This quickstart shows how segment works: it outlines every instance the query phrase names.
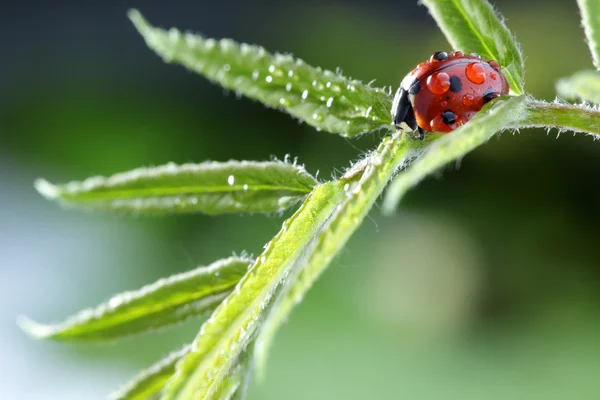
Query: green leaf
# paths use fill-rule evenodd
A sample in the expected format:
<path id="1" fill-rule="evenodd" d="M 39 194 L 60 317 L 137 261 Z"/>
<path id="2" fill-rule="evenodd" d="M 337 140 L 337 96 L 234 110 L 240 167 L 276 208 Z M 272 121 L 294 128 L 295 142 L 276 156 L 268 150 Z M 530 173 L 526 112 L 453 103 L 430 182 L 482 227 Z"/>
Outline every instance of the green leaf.
<path id="1" fill-rule="evenodd" d="M 116 392 L 110 396 L 110 400 L 141 400 L 158 399 L 163 388 L 166 383 L 172 376 L 175 372 L 175 368 L 176 364 L 183 356 L 189 352 L 191 345 L 187 345 L 180 350 L 172 353 L 160 361 L 141 372 Z"/>
<path id="2" fill-rule="evenodd" d="M 178 63 L 216 83 L 237 93 L 259 101 L 267 106 L 280 109 L 318 129 L 350 137 L 384 127 L 389 128 L 391 124 L 391 98 L 381 89 L 373 88 L 335 73 L 310 66 L 299 59 L 295 59 L 289 55 L 271 54 L 261 47 L 247 44 L 239 44 L 229 39 L 217 40 L 187 33 L 183 34 L 173 28 L 168 31 L 152 27 L 144 19 L 138 11 L 131 10 L 129 16 L 150 47 L 167 62 Z"/>
<path id="3" fill-rule="evenodd" d="M 600 70 L 600 0 L 577 0 L 582 16 L 582 22 L 590 49 L 595 67 Z"/>
<path id="4" fill-rule="evenodd" d="M 292 265 L 303 255 L 312 238 L 329 216 L 334 208 L 345 198 L 344 183 L 334 181 L 316 187 L 293 216 L 285 221 L 279 233 L 265 246 L 265 250 L 231 294 L 227 297 L 202 326 L 191 351 L 178 365 L 177 372 L 167 385 L 163 396 L 164 400 L 212 399 L 225 378 L 230 374 L 244 348 L 250 343 L 264 313 L 280 284 L 288 274 Z"/>
<path id="5" fill-rule="evenodd" d="M 305 197 L 316 184 L 316 180 L 301 166 L 282 162 L 229 161 L 221 163 L 213 162 L 180 165 L 168 164 L 159 167 L 141 168 L 107 177 L 94 177 L 81 182 L 73 182 L 63 185 L 54 185 L 42 179 L 36 181 L 35 187 L 44 197 L 66 204 L 94 210 L 106 210 L 151 215 L 158 215 L 168 213 L 190 213 L 199 212 L 213 215 L 226 213 L 249 212 L 275 212 L 283 210 Z"/>
<path id="6" fill-rule="evenodd" d="M 125 292 L 114 297 L 95 308 L 84 310 L 63 322 L 55 325 L 42 325 L 22 317 L 19 322 L 23 330 L 37 338 L 76 341 L 94 341 L 111 340 L 127 335 L 143 332 L 185 320 L 186 318 L 207 315 L 223 300 L 246 273 L 253 260 L 245 258 L 231 257 L 217 261 L 210 265 L 162 279 L 152 284 L 135 291 Z"/>
<path id="7" fill-rule="evenodd" d="M 397 168 L 409 162 L 412 156 L 409 150 L 409 143 L 413 141 L 401 133 L 397 133 L 384 139 L 377 149 L 347 172 L 340 182 L 346 182 L 344 188 L 346 196 L 319 231 L 315 238 L 311 249 L 307 251 L 304 260 L 296 264 L 263 326 L 257 339 L 255 353 L 255 362 L 260 378 L 264 375 L 268 351 L 277 330 L 287 317 L 294 306 L 301 301 L 304 295 L 332 260 L 341 250 L 352 235 L 356 231 L 395 172 Z M 354 180 L 357 175 L 360 179 Z"/>
<path id="8" fill-rule="evenodd" d="M 413 187 L 423 179 L 448 163 L 457 160 L 487 141 L 496 133 L 507 128 L 510 124 L 523 118 L 524 110 L 525 96 L 517 97 L 502 97 L 491 103 L 480 112 L 468 123 L 449 134 L 444 135 L 422 150 L 422 144 L 417 143 L 413 149 L 416 153 L 424 152 L 420 157 L 397 176 L 386 193 L 382 208 L 384 213 L 392 213 L 400 200 L 409 188 Z"/>
<path id="9" fill-rule="evenodd" d="M 477 53 L 485 59 L 492 59 L 498 61 L 503 68 L 503 72 L 513 92 L 518 95 L 523 94 L 524 76 L 523 59 L 518 45 L 502 19 L 487 0 L 420 0 L 427 7 L 449 42 L 454 49 Z"/>
<path id="10" fill-rule="evenodd" d="M 600 139 L 600 110 L 596 107 L 575 106 L 555 103 L 548 103 L 541 101 L 528 101 L 521 119 L 516 120 L 511 124 L 511 128 L 517 129 L 528 128 L 542 128 L 551 129 L 555 128 L 561 131 L 567 130 L 575 132 L 587 133 L 593 135 L 596 139 Z"/>
<path id="11" fill-rule="evenodd" d="M 247 388 L 250 382 L 251 376 L 252 366 L 250 361 L 254 352 L 254 346 L 255 340 L 252 340 L 246 347 L 240 355 L 234 365 L 230 370 L 229 374 L 224 378 L 212 398 L 216 400 L 244 400 L 246 397 Z"/>
<path id="12" fill-rule="evenodd" d="M 556 86 L 558 94 L 563 97 L 569 99 L 578 99 L 589 102 L 600 104 L 600 71 L 580 71 L 569 77 L 561 79 L 558 81 Z"/>

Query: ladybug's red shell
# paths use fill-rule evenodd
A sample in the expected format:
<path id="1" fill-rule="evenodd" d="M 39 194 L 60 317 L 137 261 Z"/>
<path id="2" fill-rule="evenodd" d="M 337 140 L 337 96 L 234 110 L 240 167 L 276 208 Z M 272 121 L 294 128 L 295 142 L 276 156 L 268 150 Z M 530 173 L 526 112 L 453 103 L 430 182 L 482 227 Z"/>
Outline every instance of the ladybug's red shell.
<path id="1" fill-rule="evenodd" d="M 466 55 L 458 51 L 449 55 L 444 52 L 437 52 L 427 61 L 420 64 L 404 78 L 394 100 L 394 106 L 392 110 L 395 125 L 401 127 L 402 121 L 412 130 L 447 133 L 455 129 L 468 121 L 482 108 L 484 104 L 501 95 L 508 93 L 508 84 L 500 69 L 500 65 L 495 61 L 484 62 L 478 55 Z"/>

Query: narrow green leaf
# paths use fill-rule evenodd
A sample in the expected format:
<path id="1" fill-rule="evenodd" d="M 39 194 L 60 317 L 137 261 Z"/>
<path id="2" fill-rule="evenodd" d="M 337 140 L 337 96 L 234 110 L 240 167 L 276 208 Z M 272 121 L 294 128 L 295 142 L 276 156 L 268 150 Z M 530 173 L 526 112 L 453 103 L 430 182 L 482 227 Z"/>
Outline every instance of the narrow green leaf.
<path id="1" fill-rule="evenodd" d="M 589 134 L 593 135 L 596 139 L 600 139 L 600 109 L 597 107 L 591 107 L 577 106 L 554 103 L 548 103 L 540 101 L 528 101 L 521 119 L 514 120 L 511 124 L 511 128 L 517 129 L 526 128 L 542 128 L 564 130 Z"/>
<path id="2" fill-rule="evenodd" d="M 349 137 L 381 128 L 391 126 L 391 98 L 381 89 L 373 88 L 335 73 L 310 66 L 288 55 L 270 54 L 262 47 L 245 44 L 239 44 L 230 39 L 216 40 L 188 33 L 183 34 L 173 28 L 168 31 L 153 27 L 147 23 L 138 11 L 131 10 L 129 16 L 150 47 L 167 62 L 178 63 L 216 83 L 237 93 L 259 101 L 267 106 L 280 109 L 316 128 Z"/>
<path id="3" fill-rule="evenodd" d="M 42 179 L 36 181 L 35 187 L 44 197 L 69 205 L 95 210 L 106 210 L 151 215 L 158 215 L 168 213 L 193 213 L 198 212 L 212 215 L 242 212 L 274 212 L 281 211 L 300 200 L 309 193 L 316 184 L 316 180 L 301 166 L 282 162 L 229 161 L 221 163 L 213 162 L 180 165 L 168 164 L 159 167 L 141 168 L 107 177 L 93 177 L 81 182 L 73 182 L 63 185 L 54 185 Z"/>
<path id="4" fill-rule="evenodd" d="M 580 71 L 569 77 L 561 79 L 557 82 L 556 88 L 559 95 L 567 99 L 578 99 L 589 102 L 600 104 L 600 71 Z"/>
<path id="5" fill-rule="evenodd" d="M 523 94 L 524 76 L 523 59 L 517 43 L 501 17 L 487 0 L 420 0 L 427 7 L 449 42 L 454 49 L 477 53 L 485 59 L 492 59 L 498 61 L 503 68 L 503 72 L 513 92 L 518 95 Z"/>
<path id="6" fill-rule="evenodd" d="M 326 220 L 336 206 L 345 196 L 343 189 L 344 184 L 338 181 L 332 181 L 315 188 L 295 214 L 285 221 L 279 233 L 265 246 L 265 250 L 238 285 L 231 295 L 227 297 L 202 326 L 191 351 L 178 365 L 176 373 L 165 389 L 163 400 L 193 400 L 211 399 L 224 380 L 235 366 L 238 357 L 252 338 L 262 317 L 274 294 L 296 260 L 301 257 L 315 234 Z"/>
<path id="7" fill-rule="evenodd" d="M 255 339 L 251 339 L 250 343 L 246 347 L 242 352 L 226 377 L 222 381 L 212 398 L 216 400 L 244 400 L 246 397 L 247 388 L 251 378 L 252 365 L 250 361 L 254 353 L 254 349 Z"/>
<path id="8" fill-rule="evenodd" d="M 595 67 L 600 70 L 600 0 L 577 0 L 582 16 L 582 22 L 590 49 Z"/>
<path id="9" fill-rule="evenodd" d="M 95 308 L 84 310 L 61 323 L 53 325 L 42 325 L 22 317 L 19 322 L 24 331 L 37 338 L 76 341 L 95 341 L 110 340 L 179 322 L 191 317 L 207 315 L 223 300 L 246 273 L 253 260 L 245 258 L 231 257 L 216 262 L 208 266 L 199 268 L 163 279 L 137 290 L 119 294 Z"/>
<path id="10" fill-rule="evenodd" d="M 295 305 L 301 301 L 304 295 L 360 225 L 396 170 L 410 161 L 413 156 L 409 150 L 409 142 L 414 141 L 399 133 L 384 139 L 378 148 L 363 161 L 347 172 L 342 182 L 358 173 L 362 174 L 357 182 L 346 181 L 345 187 L 346 197 L 336 208 L 326 223 L 322 226 L 314 240 L 313 246 L 307 253 L 304 260 L 297 263 L 287 280 L 277 301 L 262 327 L 256 343 L 255 362 L 260 378 L 264 375 L 268 352 L 275 333 Z"/>
<path id="11" fill-rule="evenodd" d="M 110 396 L 110 400 L 143 400 L 158 399 L 163 388 L 167 381 L 171 378 L 175 371 L 176 364 L 183 356 L 189 352 L 191 345 L 187 345 L 180 350 L 172 353 L 160 361 L 141 372 L 116 392 Z"/>
<path id="12" fill-rule="evenodd" d="M 385 213 L 392 213 L 405 192 L 410 188 L 414 186 L 427 176 L 452 161 L 459 159 L 480 145 L 484 143 L 496 133 L 506 128 L 512 123 L 523 118 L 524 114 L 523 108 L 525 101 L 525 96 L 517 97 L 502 97 L 492 103 L 466 124 L 453 132 L 438 139 L 425 149 L 424 154 L 397 176 L 386 193 L 382 208 Z"/>

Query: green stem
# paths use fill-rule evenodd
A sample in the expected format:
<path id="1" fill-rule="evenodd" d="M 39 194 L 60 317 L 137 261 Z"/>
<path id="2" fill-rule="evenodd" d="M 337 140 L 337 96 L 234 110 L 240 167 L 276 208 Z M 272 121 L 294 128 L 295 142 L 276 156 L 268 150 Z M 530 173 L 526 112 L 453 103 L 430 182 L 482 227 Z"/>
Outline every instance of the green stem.
<path id="1" fill-rule="evenodd" d="M 399 132 L 384 139 L 380 145 L 369 157 L 349 171 L 339 181 L 348 183 L 343 186 L 346 193 L 344 201 L 340 202 L 328 220 L 323 226 L 316 237 L 312 249 L 305 260 L 297 264 L 289 277 L 280 297 L 262 328 L 256 344 L 256 362 L 259 376 L 264 373 L 268 350 L 277 329 L 308 290 L 343 247 L 362 222 L 398 168 L 411 157 L 410 139 Z M 358 173 L 363 173 L 359 180 L 355 179 Z"/>
<path id="2" fill-rule="evenodd" d="M 591 134 L 596 136 L 600 136 L 600 112 L 596 110 L 577 106 L 552 103 L 548 103 L 541 101 L 533 100 L 526 103 L 523 117 L 511 124 L 511 128 L 519 129 L 524 128 L 545 128 L 549 129 L 554 128 L 567 130 Z"/>

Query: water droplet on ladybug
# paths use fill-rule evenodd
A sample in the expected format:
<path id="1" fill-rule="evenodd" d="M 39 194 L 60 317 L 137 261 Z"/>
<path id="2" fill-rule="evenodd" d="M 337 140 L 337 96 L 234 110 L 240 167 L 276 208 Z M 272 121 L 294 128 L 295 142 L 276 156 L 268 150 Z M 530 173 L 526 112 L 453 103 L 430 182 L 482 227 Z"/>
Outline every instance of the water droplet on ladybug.
<path id="1" fill-rule="evenodd" d="M 441 101 L 440 105 L 444 108 L 446 108 L 448 105 L 448 101 L 444 101 L 446 100 L 442 101 Z"/>
<path id="2" fill-rule="evenodd" d="M 496 80 L 497 78 L 497 74 L 493 73 L 491 73 L 490 76 L 492 80 Z"/>
<path id="3" fill-rule="evenodd" d="M 478 62 L 474 62 L 469 64 L 466 68 L 465 72 L 468 79 L 473 83 L 477 84 L 481 84 L 485 82 L 486 76 L 485 69 L 482 64 Z"/>
<path id="4" fill-rule="evenodd" d="M 465 94 L 462 98 L 462 104 L 467 107 L 472 105 L 474 102 L 474 96 L 470 94 Z"/>
<path id="5" fill-rule="evenodd" d="M 498 62 L 494 60 L 492 60 L 487 63 L 492 67 L 492 68 L 498 72 L 502 71 L 501 70 L 501 68 Z"/>
<path id="6" fill-rule="evenodd" d="M 449 90 L 450 86 L 450 79 L 449 75 L 443 72 L 439 72 L 431 75 L 427 78 L 427 85 L 429 89 L 432 93 L 437 95 L 441 95 L 445 93 Z"/>

